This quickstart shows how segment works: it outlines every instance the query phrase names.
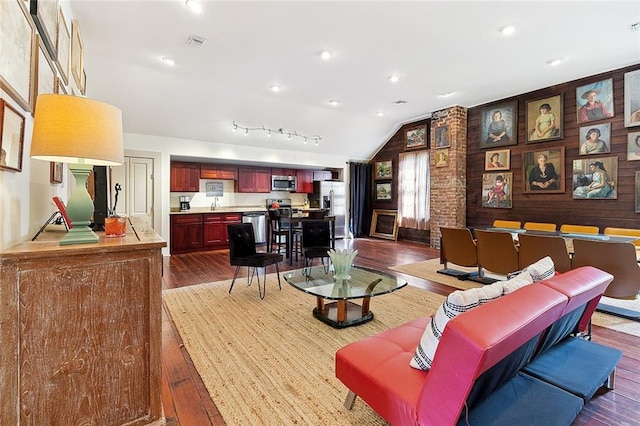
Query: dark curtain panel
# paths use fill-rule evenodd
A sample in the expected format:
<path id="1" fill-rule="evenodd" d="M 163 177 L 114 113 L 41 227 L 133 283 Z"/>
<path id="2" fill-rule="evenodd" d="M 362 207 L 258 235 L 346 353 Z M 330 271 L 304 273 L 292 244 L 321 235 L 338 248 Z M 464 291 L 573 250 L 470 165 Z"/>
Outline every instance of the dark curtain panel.
<path id="1" fill-rule="evenodd" d="M 353 234 L 354 238 L 365 237 L 369 236 L 372 210 L 372 165 L 369 164 L 349 162 L 350 189 L 350 229 Z"/>

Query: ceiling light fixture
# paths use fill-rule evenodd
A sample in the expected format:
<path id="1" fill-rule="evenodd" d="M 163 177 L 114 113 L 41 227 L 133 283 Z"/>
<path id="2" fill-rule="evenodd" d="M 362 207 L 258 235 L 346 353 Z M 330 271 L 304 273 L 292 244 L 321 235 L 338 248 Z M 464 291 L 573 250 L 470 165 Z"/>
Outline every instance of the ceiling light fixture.
<path id="1" fill-rule="evenodd" d="M 455 93 L 453 92 L 444 92 L 446 93 L 442 93 L 438 95 L 439 97 L 444 98 L 452 96 Z"/>
<path id="2" fill-rule="evenodd" d="M 388 80 L 393 83 L 395 83 L 399 81 L 399 76 L 395 74 L 391 74 L 393 75 L 388 76 Z"/>
<path id="3" fill-rule="evenodd" d="M 282 88 L 278 85 L 274 85 L 276 84 L 272 85 L 271 84 L 270 88 L 272 91 L 276 93 L 280 91 L 281 89 Z"/>
<path id="4" fill-rule="evenodd" d="M 555 66 L 563 62 L 563 59 L 561 58 L 553 58 L 555 59 L 551 59 L 545 62 L 547 63 L 547 64 L 551 66 Z"/>
<path id="5" fill-rule="evenodd" d="M 402 99 L 394 101 L 393 100 L 392 104 L 396 105 L 400 105 L 405 104 L 408 102 L 405 100 L 400 100 Z"/>
<path id="6" fill-rule="evenodd" d="M 507 36 L 512 35 L 515 31 L 515 27 L 512 25 L 507 25 L 500 28 L 499 31 L 502 35 Z"/>
<path id="7" fill-rule="evenodd" d="M 384 112 L 383 111 L 379 111 L 375 114 L 379 117 L 380 117 L 384 116 Z"/>
<path id="8" fill-rule="evenodd" d="M 337 100 L 332 100 L 334 99 L 330 100 L 329 99 L 328 103 L 333 106 L 334 106 L 334 107 L 339 105 L 341 103 Z"/>
<path id="9" fill-rule="evenodd" d="M 238 124 L 234 120 L 232 131 L 235 132 L 239 129 L 244 130 L 244 135 L 247 137 L 250 131 L 261 131 L 266 133 L 266 136 L 270 138 L 272 133 L 276 134 L 285 135 L 287 140 L 290 141 L 292 136 L 294 136 L 303 139 L 305 144 L 309 141 L 315 141 L 315 145 L 317 146 L 319 141 L 323 138 L 320 136 L 309 136 L 302 134 L 300 134 L 295 131 L 283 130 L 283 128 L 275 129 L 271 129 L 264 126 L 256 127 L 248 127 L 242 126 Z"/>
<path id="10" fill-rule="evenodd" d="M 323 60 L 327 60 L 331 58 L 332 57 L 332 53 L 331 52 L 327 50 L 323 50 L 322 52 L 321 50 L 320 56 Z"/>
<path id="11" fill-rule="evenodd" d="M 167 57 L 163 57 L 162 60 L 164 63 L 170 66 L 174 66 L 175 64 L 175 60 L 171 58 Z"/>
<path id="12" fill-rule="evenodd" d="M 186 0 L 185 4 L 195 13 L 201 13 L 203 9 L 201 2 L 198 0 Z"/>

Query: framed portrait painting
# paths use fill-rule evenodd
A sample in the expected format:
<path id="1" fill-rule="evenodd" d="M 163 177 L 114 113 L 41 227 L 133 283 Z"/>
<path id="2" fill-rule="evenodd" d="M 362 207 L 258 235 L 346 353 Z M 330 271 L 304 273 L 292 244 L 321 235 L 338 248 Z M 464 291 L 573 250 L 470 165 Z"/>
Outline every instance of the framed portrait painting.
<path id="1" fill-rule="evenodd" d="M 493 172 L 489 173 L 484 173 L 482 183 L 482 207 L 499 208 L 512 208 L 512 200 L 511 191 L 513 180 L 513 176 L 512 172 Z"/>
<path id="2" fill-rule="evenodd" d="M 486 151 L 485 156 L 485 170 L 510 170 L 510 149 L 502 149 L 500 150 L 492 150 Z"/>
<path id="3" fill-rule="evenodd" d="M 421 126 L 406 130 L 405 135 L 405 150 L 418 149 L 427 147 L 427 125 L 421 125 Z"/>
<path id="4" fill-rule="evenodd" d="M 24 140 L 25 117 L 21 114 L 4 100 L 0 98 L 0 169 L 22 172 L 22 159 Z"/>
<path id="5" fill-rule="evenodd" d="M 611 152 L 610 145 L 611 124 L 609 123 L 580 127 L 579 131 L 580 139 L 580 145 L 579 154 L 584 155 L 599 154 Z"/>
<path id="6" fill-rule="evenodd" d="M 527 126 L 527 143 L 535 143 L 559 139 L 563 139 L 563 94 L 558 95 L 527 102 L 526 110 Z"/>
<path id="7" fill-rule="evenodd" d="M 50 162 L 50 183 L 62 183 L 63 179 L 63 163 L 57 162 Z"/>
<path id="8" fill-rule="evenodd" d="M 447 149 L 437 150 L 435 157 L 436 157 L 436 161 L 435 166 L 438 167 L 445 167 L 449 165 L 449 150 Z"/>
<path id="9" fill-rule="evenodd" d="M 392 199 L 392 186 L 391 182 L 386 182 L 384 183 L 376 183 L 376 200 L 388 201 Z"/>
<path id="10" fill-rule="evenodd" d="M 613 79 L 607 79 L 598 82 L 578 87 L 576 90 L 577 107 L 577 123 L 584 123 L 606 119 L 614 116 L 613 91 Z"/>
<path id="11" fill-rule="evenodd" d="M 565 147 L 558 147 L 536 150 L 526 151 L 522 153 L 523 174 L 524 192 L 533 194 L 552 193 L 565 193 L 564 167 L 565 155 Z"/>
<path id="12" fill-rule="evenodd" d="M 629 72 L 624 74 L 624 100 L 625 122 L 625 126 L 628 127 L 640 126 L 640 70 Z"/>
<path id="13" fill-rule="evenodd" d="M 442 125 L 444 126 L 439 126 L 435 128 L 435 148 L 445 148 L 450 147 L 449 125 Z"/>
<path id="14" fill-rule="evenodd" d="M 387 160 L 383 161 L 375 161 L 375 179 L 391 179 L 393 175 L 392 172 L 392 160 Z"/>
<path id="15" fill-rule="evenodd" d="M 573 199 L 617 199 L 618 169 L 618 156 L 610 156 L 585 159 L 579 159 L 573 160 Z"/>
<path id="16" fill-rule="evenodd" d="M 627 143 L 627 161 L 631 161 L 640 160 L 640 132 L 632 132 L 627 135 L 628 140 Z"/>
<path id="17" fill-rule="evenodd" d="M 517 101 L 502 104 L 498 104 L 483 108 L 480 113 L 480 148 L 490 148 L 517 144 Z"/>

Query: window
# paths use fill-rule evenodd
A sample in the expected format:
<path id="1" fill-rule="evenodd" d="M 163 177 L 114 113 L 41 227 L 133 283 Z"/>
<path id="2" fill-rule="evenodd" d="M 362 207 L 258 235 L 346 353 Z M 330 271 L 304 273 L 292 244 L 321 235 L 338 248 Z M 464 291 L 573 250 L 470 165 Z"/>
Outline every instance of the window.
<path id="1" fill-rule="evenodd" d="M 402 227 L 424 230 L 428 229 L 430 206 L 429 207 L 430 191 L 429 152 L 425 150 L 399 154 L 398 205 L 398 218 L 399 226 Z"/>

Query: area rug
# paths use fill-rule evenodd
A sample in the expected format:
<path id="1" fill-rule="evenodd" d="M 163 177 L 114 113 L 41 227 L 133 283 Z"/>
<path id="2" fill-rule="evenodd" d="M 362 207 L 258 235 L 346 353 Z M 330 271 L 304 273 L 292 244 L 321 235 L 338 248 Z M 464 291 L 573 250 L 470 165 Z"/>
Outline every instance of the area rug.
<path id="1" fill-rule="evenodd" d="M 443 267 L 438 258 L 409 264 L 392 266 L 390 269 L 420 278 L 447 285 L 459 289 L 466 289 L 476 287 L 483 285 L 472 281 L 463 281 L 453 277 L 435 272 Z M 593 317 L 593 324 L 640 337 L 640 323 L 607 314 L 596 312 Z M 623 300 L 619 300 L 605 297 L 601 300 L 604 303 L 633 310 L 640 311 L 640 298 L 633 301 Z M 455 267 L 457 269 L 469 272 L 476 270 L 476 268 L 467 268 Z"/>
<path id="2" fill-rule="evenodd" d="M 231 294 L 228 293 L 229 281 L 205 284 L 163 291 L 163 299 L 198 372 L 227 425 L 266 424 L 291 425 L 297 424 L 378 425 L 386 424 L 359 398 L 351 412 L 342 406 L 348 390 L 334 375 L 334 354 L 341 347 L 349 343 L 399 325 L 421 316 L 431 315 L 443 301 L 444 296 L 413 287 L 407 286 L 393 293 L 372 298 L 370 306 L 375 318 L 369 323 L 339 330 L 330 327 L 311 316 L 316 303 L 315 298 L 291 287 L 282 280 L 282 291 L 278 290 L 276 276 L 268 275 L 266 298 L 261 301 L 254 283 L 249 288 L 243 278 L 237 281 Z"/>

